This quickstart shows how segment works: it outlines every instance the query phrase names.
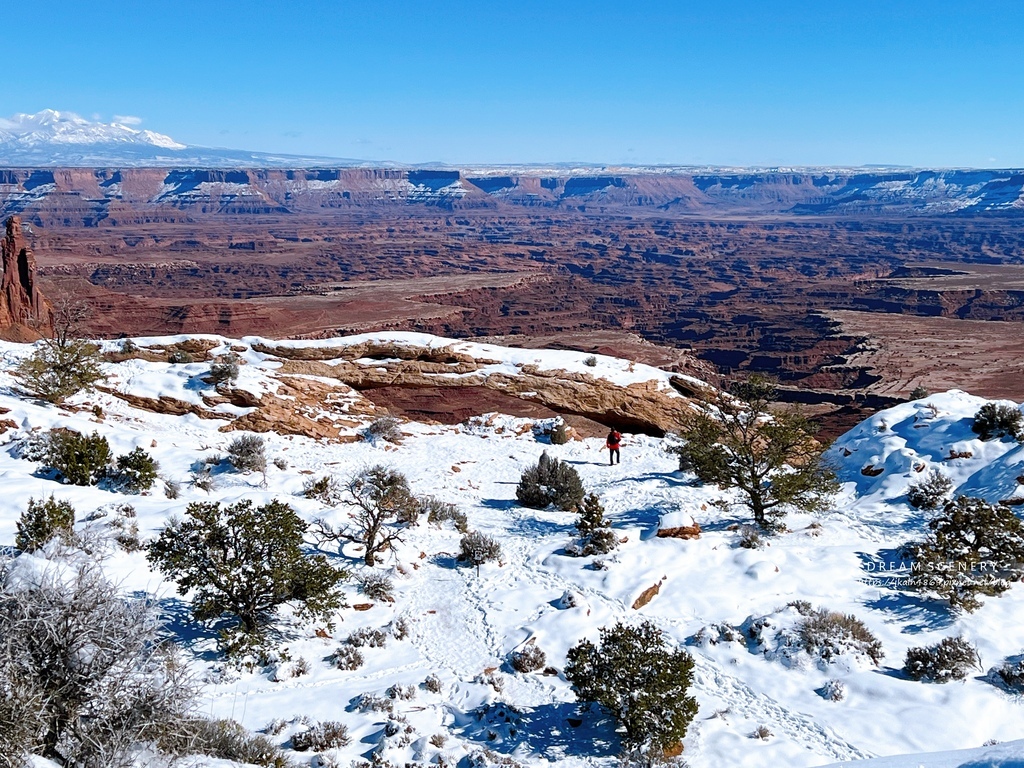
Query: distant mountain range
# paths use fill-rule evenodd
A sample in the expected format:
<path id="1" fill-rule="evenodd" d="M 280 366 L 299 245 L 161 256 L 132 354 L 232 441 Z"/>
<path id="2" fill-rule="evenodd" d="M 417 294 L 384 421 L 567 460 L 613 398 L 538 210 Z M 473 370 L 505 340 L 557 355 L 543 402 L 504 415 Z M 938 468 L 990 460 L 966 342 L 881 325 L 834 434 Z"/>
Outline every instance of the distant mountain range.
<path id="1" fill-rule="evenodd" d="M 35 114 L 16 114 L 9 118 L 0 118 L 0 165 L 23 167 L 304 167 L 327 164 L 334 167 L 363 165 L 359 161 L 335 158 L 297 156 L 195 146 L 183 144 L 166 135 L 147 130 L 141 130 L 121 122 L 104 123 L 88 120 L 74 113 L 47 109 Z"/>

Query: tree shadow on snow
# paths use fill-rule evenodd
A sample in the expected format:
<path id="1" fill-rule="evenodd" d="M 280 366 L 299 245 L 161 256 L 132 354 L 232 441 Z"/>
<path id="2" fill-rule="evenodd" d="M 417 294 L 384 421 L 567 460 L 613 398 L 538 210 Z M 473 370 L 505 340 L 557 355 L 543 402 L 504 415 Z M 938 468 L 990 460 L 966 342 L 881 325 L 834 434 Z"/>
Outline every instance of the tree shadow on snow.
<path id="1" fill-rule="evenodd" d="M 174 637 L 177 642 L 204 661 L 217 661 L 221 656 L 216 646 L 220 636 L 217 628 L 196 621 L 192 614 L 190 603 L 177 598 L 164 598 L 156 601 L 160 615 L 164 621 L 164 631 Z M 150 596 L 144 593 L 135 593 L 134 597 L 147 600 Z M 204 650 L 197 650 L 197 646 L 204 646 Z"/>
<path id="2" fill-rule="evenodd" d="M 556 761 L 569 757 L 609 757 L 619 754 L 621 746 L 615 731 L 615 722 L 596 708 L 582 710 L 577 703 L 555 702 L 536 707 L 513 709 L 502 703 L 485 706 L 471 712 L 456 714 L 456 721 L 452 730 L 464 738 L 475 741 L 497 753 L 522 755 L 537 754 L 549 760 Z"/>

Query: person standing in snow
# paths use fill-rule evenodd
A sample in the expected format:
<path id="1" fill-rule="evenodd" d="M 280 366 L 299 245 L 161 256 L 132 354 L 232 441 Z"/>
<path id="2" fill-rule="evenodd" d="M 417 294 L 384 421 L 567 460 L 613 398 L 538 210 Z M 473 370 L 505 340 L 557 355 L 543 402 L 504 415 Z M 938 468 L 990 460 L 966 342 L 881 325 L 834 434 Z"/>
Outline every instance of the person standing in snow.
<path id="1" fill-rule="evenodd" d="M 620 450 L 622 435 L 616 429 L 611 428 L 606 439 L 606 447 L 609 451 L 609 465 L 620 463 Z"/>

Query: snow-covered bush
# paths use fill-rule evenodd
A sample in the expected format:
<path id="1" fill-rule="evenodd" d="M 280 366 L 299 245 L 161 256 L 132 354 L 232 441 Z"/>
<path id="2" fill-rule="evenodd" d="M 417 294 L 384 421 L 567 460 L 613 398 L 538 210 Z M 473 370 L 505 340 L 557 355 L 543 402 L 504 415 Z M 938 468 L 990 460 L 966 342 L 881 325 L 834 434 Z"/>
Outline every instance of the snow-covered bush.
<path id="1" fill-rule="evenodd" d="M 577 554 L 584 556 L 606 554 L 614 550 L 618 543 L 609 523 L 604 516 L 605 511 L 597 494 L 591 493 L 586 496 L 577 508 L 579 516 L 575 522 L 575 527 L 580 537 L 579 544 L 570 550 L 570 554 Z"/>
<path id="2" fill-rule="evenodd" d="M 501 560 L 501 547 L 495 539 L 478 531 L 471 531 L 462 537 L 460 541 L 460 552 L 459 559 L 477 567 L 487 562 Z"/>
<path id="3" fill-rule="evenodd" d="M 981 440 L 988 440 L 999 437 L 1009 436 L 1018 441 L 1024 440 L 1024 416 L 1019 409 L 1012 405 L 996 403 L 985 403 L 976 414 L 971 427 Z"/>
<path id="4" fill-rule="evenodd" d="M 361 667 L 364 662 L 364 658 L 361 652 L 355 646 L 347 644 L 343 644 L 328 658 L 334 666 L 341 670 L 352 671 Z"/>
<path id="5" fill-rule="evenodd" d="M 354 631 L 346 638 L 345 643 L 355 647 L 361 647 L 382 648 L 386 646 L 387 640 L 387 633 L 380 629 L 368 628 L 364 627 Z"/>
<path id="6" fill-rule="evenodd" d="M 910 648 L 907 652 L 903 669 L 904 673 L 914 680 L 939 683 L 965 679 L 972 669 L 980 669 L 980 658 L 975 646 L 962 637 L 948 637 L 931 646 Z"/>
<path id="7" fill-rule="evenodd" d="M 614 627 L 601 629 L 599 644 L 584 640 L 569 650 L 564 673 L 580 700 L 596 702 L 609 711 L 624 730 L 623 741 L 628 750 L 649 751 L 653 756 L 675 747 L 681 742 L 697 710 L 697 703 L 687 692 L 692 680 L 693 660 L 685 650 L 670 648 L 662 632 L 652 623 L 646 621 L 636 626 L 628 626 L 618 622 Z"/>
<path id="8" fill-rule="evenodd" d="M 596 356 L 590 355 L 583 359 L 583 364 L 589 367 L 596 367 L 598 363 Z"/>
<path id="9" fill-rule="evenodd" d="M 137 447 L 129 453 L 117 457 L 114 468 L 107 474 L 111 486 L 123 493 L 138 494 L 149 490 L 157 480 L 158 463 L 143 448 Z"/>
<path id="10" fill-rule="evenodd" d="M 870 631 L 863 622 L 852 615 L 821 609 L 807 612 L 799 626 L 800 637 L 805 649 L 810 655 L 818 658 L 827 663 L 842 655 L 850 653 L 866 655 L 877 666 L 885 656 L 881 643 Z"/>
<path id="11" fill-rule="evenodd" d="M 34 462 L 46 462 L 49 455 L 51 431 L 32 431 L 14 443 L 12 453 L 15 457 L 25 461 Z"/>
<path id="12" fill-rule="evenodd" d="M 383 574 L 370 572 L 371 573 L 362 574 L 357 577 L 359 583 L 360 591 L 370 599 L 388 602 L 394 602 L 394 585 L 391 579 L 387 576 Z"/>
<path id="13" fill-rule="evenodd" d="M 943 504 L 953 487 L 953 482 L 939 470 L 931 470 L 924 479 L 909 486 L 907 493 L 907 501 L 913 507 L 919 509 L 932 510 L 937 508 Z"/>
<path id="14" fill-rule="evenodd" d="M 240 359 L 238 355 L 231 352 L 218 356 L 211 365 L 209 373 L 209 377 L 216 385 L 233 382 L 238 378 L 240 371 Z"/>
<path id="15" fill-rule="evenodd" d="M 162 641 L 161 623 L 153 605 L 127 600 L 91 564 L 73 571 L 50 569 L 38 574 L 18 570 L 18 559 L 6 564 L 0 579 L 0 756 L 14 759 L 31 751 L 63 765 L 126 767 L 132 765 L 138 745 L 174 733 L 193 707 L 197 689 L 174 649 Z"/>
<path id="16" fill-rule="evenodd" d="M 75 511 L 70 502 L 63 500 L 58 501 L 51 495 L 48 499 L 36 501 L 30 498 L 27 507 L 18 520 L 15 547 L 23 552 L 32 552 L 40 548 L 52 539 L 58 536 L 69 542 L 74 534 Z"/>
<path id="17" fill-rule="evenodd" d="M 529 644 L 523 648 L 513 652 L 510 656 L 510 665 L 517 671 L 523 673 L 528 673 L 543 669 L 546 665 L 546 655 L 542 649 L 535 644 Z"/>
<path id="18" fill-rule="evenodd" d="M 305 498 L 317 501 L 325 506 L 335 507 L 341 502 L 341 486 L 333 476 L 325 475 L 319 478 L 309 478 L 304 482 L 302 494 Z"/>
<path id="19" fill-rule="evenodd" d="M 460 510 L 457 505 L 443 501 L 432 496 L 424 496 L 419 499 L 422 514 L 426 514 L 428 523 L 441 527 L 447 520 L 452 522 L 456 530 L 462 533 L 468 532 L 468 519 L 465 513 Z"/>
<path id="20" fill-rule="evenodd" d="M 738 543 L 739 547 L 749 549 L 760 549 L 766 544 L 761 530 L 758 526 L 749 524 L 741 524 L 737 530 L 739 536 Z"/>
<path id="21" fill-rule="evenodd" d="M 177 365 L 188 364 L 195 362 L 194 356 L 186 350 L 180 349 L 172 349 L 168 354 L 167 359 L 168 363 Z"/>
<path id="22" fill-rule="evenodd" d="M 845 698 L 846 692 L 844 683 L 838 679 L 829 679 L 819 691 L 821 696 L 828 701 L 837 702 L 841 701 Z"/>
<path id="23" fill-rule="evenodd" d="M 563 421 L 559 421 L 552 430 L 550 437 L 550 441 L 552 445 L 562 445 L 568 443 L 569 437 L 567 426 Z"/>
<path id="24" fill-rule="evenodd" d="M 441 693 L 443 689 L 443 683 L 437 675 L 431 674 L 425 678 L 422 684 L 425 690 L 434 693 Z"/>
<path id="25" fill-rule="evenodd" d="M 62 481 L 68 484 L 83 486 L 94 485 L 106 477 L 111 458 L 110 446 L 106 438 L 95 432 L 88 436 L 68 429 L 57 429 L 50 432 L 49 445 L 45 463 L 49 468 L 57 471 Z"/>
<path id="26" fill-rule="evenodd" d="M 385 693 L 390 699 L 406 701 L 416 698 L 416 686 L 412 685 L 405 686 L 398 684 L 394 684 L 387 689 Z"/>
<path id="27" fill-rule="evenodd" d="M 267 461 L 264 439 L 256 435 L 242 435 L 231 442 L 227 449 L 228 459 L 234 468 L 240 472 L 265 472 L 267 467 Z"/>
<path id="28" fill-rule="evenodd" d="M 249 499 L 225 506 L 214 502 L 194 502 L 187 507 L 185 519 L 172 518 L 149 546 L 148 558 L 155 567 L 177 582 L 181 594 L 193 594 L 192 610 L 198 621 L 210 621 L 229 617 L 234 625 L 222 635 L 226 651 L 239 652 L 261 642 L 280 605 L 294 602 L 300 615 L 322 621 L 330 627 L 336 610 L 344 604 L 338 587 L 348 574 L 331 565 L 324 555 L 306 555 L 303 551 L 303 536 L 307 525 L 287 504 L 274 500 L 256 508 Z M 233 542 L 231 547 L 222 546 L 225 539 Z"/>
<path id="29" fill-rule="evenodd" d="M 914 561 L 915 574 L 909 581 L 909 586 L 948 600 L 952 607 L 971 612 L 981 606 L 980 595 L 997 596 L 1008 590 L 1011 582 L 1019 579 L 1024 571 L 1024 523 L 1006 506 L 991 504 L 982 499 L 962 496 L 945 504 L 943 511 L 929 522 L 930 533 L 926 540 L 906 546 Z"/>
<path id="30" fill-rule="evenodd" d="M 134 552 L 143 548 L 139 536 L 139 528 L 135 508 L 129 504 L 123 504 L 115 507 L 115 515 L 107 525 L 115 532 L 114 537 L 117 542 L 125 551 Z"/>
<path id="31" fill-rule="evenodd" d="M 367 435 L 373 439 L 377 439 L 394 444 L 401 443 L 403 436 L 400 428 L 401 422 L 398 418 L 389 415 L 380 417 L 376 419 L 367 427 L 366 431 Z"/>
<path id="32" fill-rule="evenodd" d="M 573 509 L 582 501 L 585 491 L 578 473 L 573 467 L 557 459 L 552 459 L 545 450 L 536 465 L 524 471 L 517 487 L 516 496 L 520 504 L 529 508 L 544 509 L 553 504 L 561 510 L 568 511 Z"/>
<path id="33" fill-rule="evenodd" d="M 184 720 L 173 730 L 159 738 L 157 743 L 160 748 L 172 755 L 189 756 L 199 755 L 269 768 L 290 768 L 291 764 L 265 735 L 251 733 L 236 721 L 227 719 L 211 719 L 191 717 Z"/>
<path id="34" fill-rule="evenodd" d="M 990 680 L 997 681 L 1010 690 L 1016 693 L 1024 693 L 1024 656 L 1020 656 L 1014 661 L 1005 661 L 1001 666 L 991 669 L 988 677 Z"/>
<path id="35" fill-rule="evenodd" d="M 293 750 L 301 752 L 311 750 L 318 752 L 347 746 L 351 741 L 347 726 L 339 722 L 333 721 L 326 721 L 317 724 L 304 731 L 294 734 L 291 739 Z"/>

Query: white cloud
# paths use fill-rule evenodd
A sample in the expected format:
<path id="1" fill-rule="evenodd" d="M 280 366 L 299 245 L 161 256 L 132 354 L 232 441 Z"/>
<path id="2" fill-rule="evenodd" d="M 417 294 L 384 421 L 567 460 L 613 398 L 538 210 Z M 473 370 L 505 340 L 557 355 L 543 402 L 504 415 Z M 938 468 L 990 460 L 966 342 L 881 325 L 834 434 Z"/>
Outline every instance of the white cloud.
<path id="1" fill-rule="evenodd" d="M 126 115 L 113 115 L 114 122 L 125 125 L 138 125 L 143 122 L 142 118 L 136 116 Z"/>

